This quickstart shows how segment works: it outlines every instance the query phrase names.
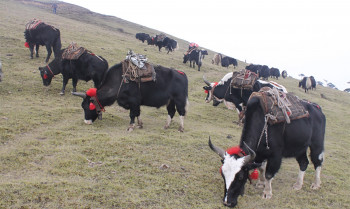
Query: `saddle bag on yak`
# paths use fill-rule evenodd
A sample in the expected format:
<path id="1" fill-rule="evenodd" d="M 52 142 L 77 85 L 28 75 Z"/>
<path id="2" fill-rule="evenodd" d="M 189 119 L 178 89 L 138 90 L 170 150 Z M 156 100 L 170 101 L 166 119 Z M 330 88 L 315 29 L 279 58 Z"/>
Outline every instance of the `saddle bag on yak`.
<path id="1" fill-rule="evenodd" d="M 265 112 L 265 116 L 269 119 L 267 121 L 270 125 L 283 122 L 290 123 L 291 119 L 292 120 L 298 119 L 310 116 L 308 112 L 301 103 L 304 102 L 296 96 L 291 94 L 282 92 L 274 88 L 272 89 L 268 87 L 264 87 L 258 92 L 253 92 L 249 99 L 255 97 L 259 97 L 260 104 Z"/>
<path id="2" fill-rule="evenodd" d="M 235 88 L 246 89 L 252 89 L 255 83 L 258 78 L 258 75 L 255 73 L 248 70 L 247 71 L 237 72 L 233 72 L 231 84 L 231 86 Z"/>
<path id="3" fill-rule="evenodd" d="M 27 23 L 25 27 L 26 27 L 26 30 L 31 30 L 36 29 L 37 26 L 44 23 L 45 22 L 43 22 L 40 20 L 34 18 L 34 19 Z"/>
<path id="4" fill-rule="evenodd" d="M 147 58 L 143 55 L 139 54 L 135 54 L 134 52 L 130 51 L 126 57 L 126 59 L 122 62 L 123 76 L 126 79 L 130 81 L 141 82 L 155 81 L 156 79 L 156 73 L 152 65 L 147 62 Z"/>
<path id="5" fill-rule="evenodd" d="M 62 54 L 62 59 L 75 60 L 79 59 L 79 58 L 83 53 L 87 51 L 85 48 L 81 47 L 80 47 L 75 43 L 71 43 L 64 51 Z"/>

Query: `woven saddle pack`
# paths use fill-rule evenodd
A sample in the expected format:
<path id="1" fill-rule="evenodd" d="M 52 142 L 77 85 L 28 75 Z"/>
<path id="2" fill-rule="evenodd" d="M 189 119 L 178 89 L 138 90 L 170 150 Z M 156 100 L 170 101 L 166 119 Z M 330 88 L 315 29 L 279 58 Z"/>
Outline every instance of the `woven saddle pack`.
<path id="1" fill-rule="evenodd" d="M 77 47 L 79 46 L 75 43 L 71 43 L 64 51 L 62 54 L 62 59 L 75 60 L 79 59 L 79 58 L 83 53 L 89 51 L 82 47 Z"/>
<path id="2" fill-rule="evenodd" d="M 256 73 L 246 70 L 248 71 L 237 72 L 233 72 L 231 84 L 231 86 L 235 88 L 248 89 L 252 89 L 254 85 L 258 78 L 258 76 Z"/>
<path id="3" fill-rule="evenodd" d="M 122 63 L 123 74 L 124 78 L 125 78 L 130 81 L 140 82 L 144 82 L 155 81 L 156 79 L 156 74 L 155 70 L 153 66 L 147 62 L 147 58 L 146 58 L 142 55 L 134 54 L 132 51 Z"/>
<path id="4" fill-rule="evenodd" d="M 308 112 L 304 107 L 301 102 L 303 102 L 297 96 L 279 91 L 276 88 L 272 89 L 268 87 L 264 87 L 258 92 L 253 92 L 249 99 L 254 97 L 258 97 L 260 102 L 261 106 L 265 112 L 265 115 L 268 114 L 273 117 L 269 117 L 268 122 L 270 125 L 278 123 L 285 122 L 290 123 L 290 121 L 310 116 Z"/>
<path id="5" fill-rule="evenodd" d="M 42 21 L 37 19 L 34 19 L 32 20 L 26 24 L 26 30 L 31 30 L 35 29 L 38 25 L 45 23 L 43 22 Z"/>

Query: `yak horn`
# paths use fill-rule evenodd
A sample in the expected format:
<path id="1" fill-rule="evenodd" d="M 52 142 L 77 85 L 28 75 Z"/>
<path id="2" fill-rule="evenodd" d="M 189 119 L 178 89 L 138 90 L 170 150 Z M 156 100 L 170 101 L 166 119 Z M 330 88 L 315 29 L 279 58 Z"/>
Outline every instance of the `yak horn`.
<path id="1" fill-rule="evenodd" d="M 249 155 L 245 157 L 245 162 L 246 164 L 251 162 L 254 161 L 255 157 L 256 157 L 256 153 L 243 141 L 243 143 L 248 150 L 249 154 Z"/>
<path id="2" fill-rule="evenodd" d="M 205 75 L 203 75 L 203 79 L 205 83 L 209 86 L 211 86 L 211 83 L 206 79 Z"/>
<path id="3" fill-rule="evenodd" d="M 71 92 L 72 95 L 82 97 L 84 100 L 86 97 L 86 93 L 80 92 Z"/>
<path id="4" fill-rule="evenodd" d="M 214 146 L 211 142 L 210 137 L 209 135 L 209 147 L 215 152 L 223 159 L 224 159 L 224 156 L 226 152 L 222 149 L 218 147 Z"/>

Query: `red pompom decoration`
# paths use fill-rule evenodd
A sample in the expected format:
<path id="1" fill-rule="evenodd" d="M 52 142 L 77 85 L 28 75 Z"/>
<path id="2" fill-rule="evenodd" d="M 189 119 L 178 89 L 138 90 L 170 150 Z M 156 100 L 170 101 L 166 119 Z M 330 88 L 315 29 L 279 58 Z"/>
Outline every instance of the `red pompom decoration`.
<path id="1" fill-rule="evenodd" d="M 90 89 L 86 91 L 86 95 L 91 97 L 95 97 L 96 95 L 97 89 L 95 88 L 90 88 Z"/>
<path id="2" fill-rule="evenodd" d="M 291 112 L 287 111 L 287 115 L 290 116 L 291 114 Z"/>
<path id="3" fill-rule="evenodd" d="M 92 110 L 96 109 L 96 106 L 91 102 L 89 106 L 89 109 Z"/>
<path id="4" fill-rule="evenodd" d="M 259 176 L 258 170 L 257 169 L 253 169 L 255 170 L 250 174 L 249 178 L 252 180 L 257 180 Z"/>
<path id="5" fill-rule="evenodd" d="M 47 74 L 44 74 L 43 77 L 45 79 L 49 78 L 48 77 Z"/>
<path id="6" fill-rule="evenodd" d="M 231 155 L 236 154 L 238 154 L 242 152 L 241 148 L 238 146 L 234 147 L 232 147 L 226 150 L 227 153 Z"/>
<path id="7" fill-rule="evenodd" d="M 205 93 L 208 94 L 210 92 L 207 90 L 205 90 Z"/>
<path id="8" fill-rule="evenodd" d="M 27 42 L 25 42 L 24 46 L 27 48 L 29 48 L 29 43 Z"/>

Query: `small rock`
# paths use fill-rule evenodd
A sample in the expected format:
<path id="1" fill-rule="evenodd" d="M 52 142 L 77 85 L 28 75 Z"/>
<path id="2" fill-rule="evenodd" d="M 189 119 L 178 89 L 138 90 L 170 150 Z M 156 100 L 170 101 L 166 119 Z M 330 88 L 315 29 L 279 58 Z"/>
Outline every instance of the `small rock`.
<path id="1" fill-rule="evenodd" d="M 165 164 L 162 164 L 159 168 L 159 169 L 164 170 L 169 168 L 171 167 Z"/>

